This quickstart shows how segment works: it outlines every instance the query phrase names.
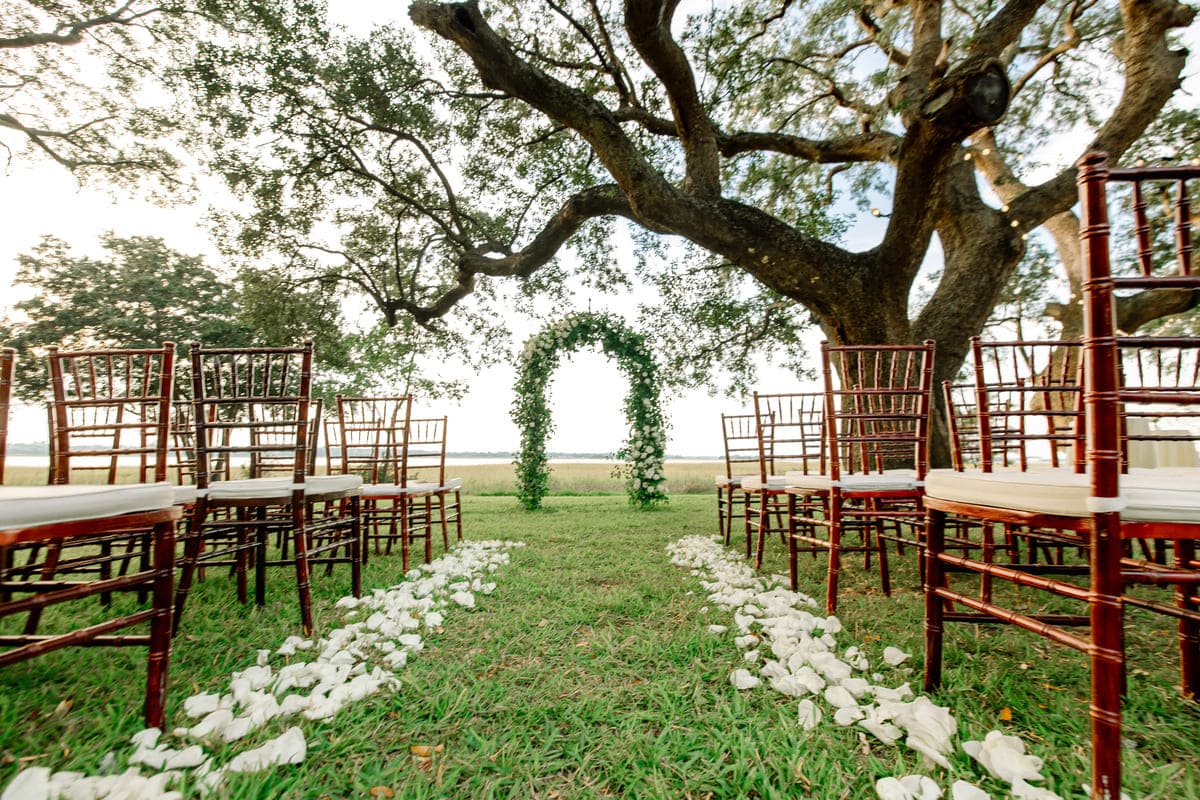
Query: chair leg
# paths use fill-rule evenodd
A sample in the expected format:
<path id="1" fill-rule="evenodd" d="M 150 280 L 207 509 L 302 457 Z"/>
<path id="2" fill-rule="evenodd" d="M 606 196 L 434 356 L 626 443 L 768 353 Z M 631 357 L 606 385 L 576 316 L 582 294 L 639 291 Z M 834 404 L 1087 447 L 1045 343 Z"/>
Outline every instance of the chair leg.
<path id="1" fill-rule="evenodd" d="M 463 538 L 462 529 L 462 521 L 461 492 L 457 490 L 455 492 L 455 500 L 456 518 L 455 516 L 457 540 L 462 542 Z"/>
<path id="2" fill-rule="evenodd" d="M 402 571 L 406 573 L 409 571 L 411 508 L 410 500 L 406 497 L 401 497 L 395 501 L 399 508 L 399 533 L 401 542 L 402 564 Z"/>
<path id="3" fill-rule="evenodd" d="M 727 514 L 726 509 L 729 501 L 726 499 L 723 487 L 716 486 L 717 504 L 718 535 L 723 539 L 726 546 L 730 544 L 730 530 L 726 523 Z"/>
<path id="4" fill-rule="evenodd" d="M 878 552 L 879 569 L 882 589 L 885 596 L 891 597 L 890 569 L 885 534 L 885 527 L 881 520 L 876 526 L 876 545 Z M 898 550 L 903 545 L 898 543 L 901 537 L 897 527 Z"/>
<path id="5" fill-rule="evenodd" d="M 149 649 L 147 669 L 147 685 L 144 712 L 145 724 L 150 727 L 164 728 L 170 647 L 173 627 L 172 608 L 172 597 L 175 557 L 175 523 L 169 521 L 155 526 L 152 545 L 153 553 L 152 566 L 154 573 L 152 592 L 153 614 L 150 623 Z"/>
<path id="6" fill-rule="evenodd" d="M 307 532 L 304 519 L 303 502 L 294 505 L 299 505 L 299 514 L 293 509 L 293 541 L 295 553 L 295 566 L 297 589 L 301 615 L 302 632 L 305 637 L 311 637 L 315 628 L 311 603 L 311 592 L 308 553 Z"/>
<path id="7" fill-rule="evenodd" d="M 61 560 L 62 550 L 62 543 L 57 541 L 48 545 L 46 549 L 46 558 L 41 571 L 41 580 L 46 581 L 52 579 L 57 572 Z M 24 629 L 24 635 L 30 636 L 35 635 L 40 624 L 43 608 L 39 607 L 30 610 Z M 111 593 L 103 593 L 101 597 L 111 597 Z M 109 605 L 102 598 L 102 605 Z"/>
<path id="8" fill-rule="evenodd" d="M 770 522 L 771 513 L 769 496 L 765 491 L 760 497 L 760 503 L 758 515 L 757 530 L 754 565 L 755 570 L 760 570 L 765 552 L 765 542 Z"/>
<path id="9" fill-rule="evenodd" d="M 444 551 L 448 551 L 450 547 L 448 532 L 448 528 L 446 516 L 447 512 L 446 507 L 446 494 L 438 494 L 439 511 L 441 519 L 441 527 L 444 547 Z"/>
<path id="10" fill-rule="evenodd" d="M 189 526 L 187 537 L 184 543 L 182 558 L 180 564 L 178 580 L 175 587 L 175 596 L 172 620 L 172 636 L 177 635 L 195 570 L 200 549 L 200 542 L 199 533 L 201 526 L 202 513 L 198 511 L 193 513 Z"/>
<path id="11" fill-rule="evenodd" d="M 350 539 L 352 582 L 352 592 L 355 597 L 360 597 L 362 593 L 362 568 L 365 562 L 365 553 L 366 549 L 363 545 L 361 533 L 361 506 L 359 497 L 350 497 L 347 504 L 350 521 Z"/>
<path id="12" fill-rule="evenodd" d="M 424 503 L 425 527 L 425 554 L 425 563 L 429 564 L 432 560 L 432 496 L 426 494 Z"/>
<path id="13" fill-rule="evenodd" d="M 1119 513 L 1099 513 L 1092 516 L 1091 545 L 1091 579 L 1089 597 L 1090 625 L 1092 644 L 1089 653 L 1091 672 L 1092 793 L 1094 798 L 1118 798 L 1120 794 L 1121 762 L 1121 707 L 1124 678 L 1123 610 L 1121 599 L 1123 585 L 1120 575 L 1120 561 L 1123 549 L 1120 534 Z"/>
<path id="14" fill-rule="evenodd" d="M 1180 617 L 1178 624 L 1178 631 L 1180 651 L 1181 683 L 1184 696 L 1192 700 L 1200 701 L 1200 624 L 1193 618 Z M 1193 539 L 1174 541 L 1175 559 L 1175 568 L 1181 571 L 1193 570 L 1196 557 L 1196 544 Z M 1176 591 L 1177 606 L 1182 610 L 1194 615 L 1200 608 L 1195 599 L 1200 588 L 1195 584 L 1177 586 Z"/>
<path id="15" fill-rule="evenodd" d="M 745 538 L 745 557 L 748 559 L 752 557 L 752 527 L 751 520 L 752 512 L 750 500 L 751 495 L 747 492 L 746 507 L 743 523 Z M 761 497 L 756 492 L 755 497 Z"/>
<path id="16" fill-rule="evenodd" d="M 798 591 L 798 556 L 797 543 L 795 538 L 796 528 L 797 500 L 796 495 L 788 494 L 788 533 L 787 537 L 790 587 L 793 591 Z"/>
<path id="17" fill-rule="evenodd" d="M 924 629 L 925 637 L 924 692 L 934 692 L 941 684 L 944 615 L 945 605 L 935 592 L 945 585 L 944 568 L 939 557 L 944 548 L 946 514 L 942 511 L 931 509 L 927 511 L 926 547 L 924 556 L 925 564 L 925 581 L 924 585 L 925 613 Z"/>
<path id="18" fill-rule="evenodd" d="M 269 535 L 269 530 L 265 523 L 264 510 L 259 510 L 259 524 L 254 530 L 255 538 L 255 604 L 260 607 L 265 606 L 266 596 L 266 575 Z M 295 556 L 299 556 L 298 550 Z"/>
<path id="19" fill-rule="evenodd" d="M 839 492 L 836 488 L 831 491 L 829 510 L 829 534 L 830 538 L 828 571 L 827 576 L 827 590 L 826 615 L 832 615 L 836 614 L 837 598 L 841 561 L 842 509 L 842 500 Z"/>

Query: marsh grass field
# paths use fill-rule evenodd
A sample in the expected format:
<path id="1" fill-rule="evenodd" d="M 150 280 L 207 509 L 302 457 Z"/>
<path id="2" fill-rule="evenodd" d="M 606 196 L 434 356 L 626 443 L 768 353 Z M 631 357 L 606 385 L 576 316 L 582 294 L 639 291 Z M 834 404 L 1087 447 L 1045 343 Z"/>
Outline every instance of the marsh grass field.
<path id="1" fill-rule="evenodd" d="M 918 754 L 827 722 L 808 732 L 797 723 L 797 700 L 763 688 L 739 693 L 730 684 L 730 672 L 747 665 L 733 641 L 732 614 L 709 604 L 698 578 L 671 564 L 665 546 L 687 535 L 715 533 L 712 465 L 690 465 L 670 481 L 705 481 L 704 493 L 674 493 L 665 508 L 635 511 L 621 494 L 587 494 L 594 485 L 619 493 L 620 483 L 603 481 L 603 465 L 571 465 L 557 472 L 563 487 L 537 512 L 524 512 L 505 491 L 505 467 L 460 471 L 474 491 L 464 498 L 465 538 L 525 541 L 493 578 L 499 586 L 472 610 L 454 609 L 399 676 L 400 687 L 354 704 L 328 722 L 299 721 L 309 745 L 305 763 L 231 778 L 213 796 L 223 798 L 639 798 L 802 798 L 860 800 L 873 797 L 877 778 L 922 772 L 948 787 L 955 777 L 968 777 L 998 799 L 1009 795 L 959 749 L 951 757 L 952 770 L 926 768 Z M 992 728 L 1020 736 L 1046 763 L 1047 786 L 1066 798 L 1080 798 L 1089 772 L 1087 677 L 1084 656 L 1007 627 L 957 625 L 948 633 L 944 688 L 932 699 L 951 708 L 959 723 L 958 742 L 982 738 Z M 123 769 L 131 735 L 139 730 L 144 657 L 139 650 L 66 650 L 0 670 L 0 787 L 26 765 L 94 772 L 109 752 Z M 1200 799 L 1200 709 L 1179 697 L 1173 626 L 1165 619 L 1135 612 L 1128 617 L 1130 671 L 1126 715 L 1125 790 L 1137 800 Z M 232 672 L 253 665 L 257 649 L 276 647 L 299 628 L 291 571 L 272 570 L 264 609 L 237 605 L 228 576 L 213 573 L 195 589 L 172 653 L 167 725 L 186 725 L 182 701 L 195 692 L 221 692 Z M 886 672 L 890 686 L 907 681 L 919 690 L 922 653 L 922 601 L 912 549 L 893 559 L 895 590 L 889 599 L 857 559 L 847 564 L 841 596 L 839 646 L 858 645 L 877 663 L 884 645 L 896 645 L 914 658 Z M 333 603 L 349 589 L 345 568 L 314 581 L 315 608 L 322 631 L 344 624 Z M 377 556 L 365 570 L 364 587 L 387 587 L 402 579 L 398 557 Z M 217 760 L 279 734 L 288 723 L 274 721 L 242 743 L 208 742 Z M 822 598 L 824 559 L 802 558 L 802 590 Z M 785 571 L 784 549 L 774 542 L 764 571 Z M 710 632 L 713 624 L 732 626 L 729 632 Z"/>
<path id="2" fill-rule="evenodd" d="M 550 494 L 565 495 L 599 495 L 624 493 L 623 479 L 614 475 L 615 463 L 551 463 Z M 511 463 L 501 464 L 476 464 L 447 467 L 448 476 L 464 478 L 464 495 L 516 495 L 515 471 Z M 686 460 L 666 462 L 665 469 L 669 494 L 712 493 L 714 485 L 714 476 L 724 471 L 724 463 Z M 12 484 L 36 484 L 45 482 L 47 473 L 45 467 L 9 466 L 6 471 L 5 482 Z"/>

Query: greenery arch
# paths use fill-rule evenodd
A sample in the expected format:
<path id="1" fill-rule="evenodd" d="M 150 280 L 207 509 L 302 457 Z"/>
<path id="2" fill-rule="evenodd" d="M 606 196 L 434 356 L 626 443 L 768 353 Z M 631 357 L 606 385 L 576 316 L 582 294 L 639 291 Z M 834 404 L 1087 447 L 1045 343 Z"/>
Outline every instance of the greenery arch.
<path id="1" fill-rule="evenodd" d="M 562 353 L 574 351 L 583 345 L 599 345 L 608 356 L 614 359 L 629 381 L 629 390 L 624 405 L 630 431 L 629 437 L 617 454 L 631 504 L 644 509 L 665 502 L 663 462 L 665 446 L 665 425 L 660 403 L 660 386 L 657 365 L 647 346 L 644 336 L 632 330 L 619 318 L 601 313 L 579 312 L 568 316 L 549 326 L 527 341 L 521 356 L 512 417 L 521 430 L 521 449 L 515 462 L 519 500 L 526 509 L 538 509 L 548 489 L 549 472 L 545 444 L 553 426 L 546 398 L 546 387 Z"/>

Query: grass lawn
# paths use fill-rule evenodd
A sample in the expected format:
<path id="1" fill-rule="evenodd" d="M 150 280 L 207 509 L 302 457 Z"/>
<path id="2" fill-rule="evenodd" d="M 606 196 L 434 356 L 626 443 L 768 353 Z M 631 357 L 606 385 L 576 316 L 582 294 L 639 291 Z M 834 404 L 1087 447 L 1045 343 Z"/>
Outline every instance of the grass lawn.
<path id="1" fill-rule="evenodd" d="M 634 512 L 622 496 L 550 496 L 542 512 L 522 513 L 512 497 L 471 495 L 463 500 L 466 537 L 525 541 L 493 578 L 499 587 L 472 610 L 448 611 L 443 627 L 398 675 L 402 686 L 349 706 L 330 722 L 299 721 L 310 747 L 305 763 L 228 779 L 217 796 L 237 798 L 434 798 L 635 798 L 872 798 L 877 777 L 924 772 L 947 788 L 955 777 L 968 777 L 1001 798 L 1000 789 L 960 750 L 951 758 L 955 774 L 924 769 L 919 756 L 903 746 L 889 747 L 827 720 L 809 733 L 796 724 L 797 700 L 764 688 L 735 692 L 728 676 L 745 664 L 730 632 L 713 634 L 708 624 L 732 625 L 731 614 L 709 605 L 696 577 L 670 564 L 665 545 L 686 535 L 713 532 L 714 498 L 710 494 L 674 495 L 667 508 Z M 958 742 L 981 738 L 994 727 L 1021 736 L 1046 763 L 1047 785 L 1065 797 L 1082 797 L 1078 785 L 1089 776 L 1085 657 L 1010 628 L 957 625 L 948 630 L 945 687 L 934 701 L 950 706 L 959 722 Z M 102 757 L 114 750 L 120 767 L 141 724 L 142 650 L 70 650 L 0 670 L 0 785 L 7 784 L 20 763 L 95 773 Z M 1130 666 L 1125 789 L 1135 798 L 1200 799 L 1200 709 L 1178 698 L 1173 628 L 1167 620 L 1135 612 L 1129 615 Z M 227 577 L 213 574 L 193 592 L 172 656 L 168 720 L 185 726 L 181 702 L 192 693 L 223 691 L 231 671 L 251 666 L 258 648 L 273 648 L 299 629 L 296 601 L 285 570 L 275 570 L 263 611 L 237 606 Z M 893 561 L 896 590 L 889 600 L 856 560 L 848 563 L 840 598 L 841 648 L 858 643 L 876 663 L 885 644 L 913 653 L 913 660 L 886 672 L 889 685 L 920 681 L 922 606 L 912 551 Z M 345 568 L 314 583 L 319 626 L 330 628 L 343 624 L 332 603 L 347 590 Z M 399 581 L 399 556 L 373 558 L 364 575 L 367 588 Z M 824 561 L 804 558 L 802 589 L 821 599 Z M 769 570 L 785 570 L 781 546 L 774 543 Z M 282 732 L 282 722 L 256 733 L 263 740 Z M 414 757 L 413 748 L 429 747 L 430 758 Z"/>

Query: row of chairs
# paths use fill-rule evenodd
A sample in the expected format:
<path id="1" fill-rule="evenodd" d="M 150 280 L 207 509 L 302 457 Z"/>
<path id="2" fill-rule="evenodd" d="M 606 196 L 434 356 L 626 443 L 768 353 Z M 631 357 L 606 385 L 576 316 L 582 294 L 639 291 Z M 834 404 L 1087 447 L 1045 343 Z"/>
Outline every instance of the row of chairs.
<path id="1" fill-rule="evenodd" d="M 792 588 L 797 588 L 799 553 L 828 553 L 826 611 L 835 614 L 843 554 L 862 553 L 868 566 L 877 558 L 882 588 L 890 595 L 887 542 L 893 542 L 901 549 L 918 544 L 923 514 L 921 499 L 927 453 L 934 342 L 910 346 L 835 346 L 826 342 L 821 345 L 823 392 L 753 394 L 753 414 L 723 415 L 727 474 L 717 477 L 719 530 L 729 543 L 735 518 L 743 521 L 746 554 L 760 568 L 767 540 L 776 535 L 787 545 Z"/>
<path id="2" fill-rule="evenodd" d="M 953 468 L 926 470 L 932 343 L 904 348 L 822 348 L 823 393 L 754 396 L 754 414 L 724 416 L 727 474 L 718 477 L 719 530 L 729 544 L 735 519 L 743 517 L 747 556 L 761 562 L 764 541 L 778 531 L 787 543 L 794 587 L 797 551 L 828 551 L 827 612 L 835 611 L 840 554 L 857 550 L 879 559 L 884 592 L 888 591 L 886 539 L 918 545 L 925 601 L 925 689 L 940 686 L 947 623 L 1007 622 L 1087 654 L 1091 677 L 1092 797 L 1120 797 L 1121 709 L 1125 683 L 1124 610 L 1132 606 L 1176 620 L 1183 695 L 1195 701 L 1200 684 L 1200 475 L 1200 336 L 1125 336 L 1116 326 L 1117 291 L 1159 289 L 1200 291 L 1200 275 L 1193 274 L 1190 188 L 1200 177 L 1200 167 L 1109 169 L 1102 154 L 1092 154 L 1080 164 L 1086 329 L 1082 342 L 971 342 L 973 380 L 942 386 Z M 1130 244 L 1112 236 L 1108 214 L 1118 208 L 1128 212 Z M 1047 595 L 1083 605 L 1083 613 L 1046 612 Z M 1131 260 L 1135 269 L 1112 274 L 1118 260 Z M 1109 190 L 1119 186 L 1129 190 L 1113 198 Z M 845 535 L 860 537 L 847 547 Z"/>
<path id="3" fill-rule="evenodd" d="M 1200 476 L 1195 447 L 1200 438 L 1200 337 L 1123 335 L 1115 323 L 1120 290 L 1200 289 L 1200 275 L 1192 273 L 1193 216 L 1189 197 L 1200 177 L 1200 167 L 1110 169 L 1103 154 L 1090 154 L 1081 163 L 1079 172 L 1085 325 L 1083 344 L 1040 348 L 1051 355 L 1006 381 L 980 379 L 989 359 L 977 356 L 976 421 L 980 467 L 930 471 L 926 479 L 927 545 L 925 552 L 925 688 L 932 691 L 941 684 L 945 624 L 1001 620 L 1087 654 L 1091 679 L 1092 797 L 1120 798 L 1122 696 L 1126 689 L 1125 609 L 1131 606 L 1167 615 L 1177 622 L 1183 696 L 1195 700 L 1200 686 L 1200 565 L 1194 544 L 1200 536 Z M 1031 558 L 1038 550 L 1008 550 L 1009 563 L 1000 564 L 986 552 L 950 553 L 945 546 L 946 530 L 964 523 L 1021 533 L 1037 544 L 1079 549 L 1080 563 Z M 1014 586 L 1003 601 L 955 586 L 953 579 L 961 572 Z M 1080 614 L 1041 613 L 1041 603 L 1015 603 L 1009 598 L 1030 598 L 1050 596 L 1083 606 Z M 1111 235 L 1110 214 L 1121 214 L 1130 241 Z M 1039 446 L 1047 465 L 1031 465 L 1026 454 Z M 1152 589 L 1169 590 L 1172 602 L 1164 602 Z M 1133 264 L 1130 270 L 1113 270 L 1121 261 Z"/>
<path id="4" fill-rule="evenodd" d="M 136 350 L 50 351 L 50 486 L 0 486 L 0 617 L 27 615 L 21 632 L 0 636 L 0 666 L 73 644 L 149 645 L 150 652 L 145 714 L 148 725 L 161 725 L 170 635 L 178 629 L 192 584 L 213 566 L 232 569 L 240 602 L 247 602 L 251 574 L 256 604 L 265 604 L 267 567 L 287 565 L 294 569 L 303 633 L 313 632 L 310 582 L 314 566 L 350 565 L 352 593 L 361 594 L 361 569 L 371 545 L 385 553 L 399 540 L 407 572 L 410 537 L 424 537 L 427 562 L 437 528 L 447 549 L 451 524 L 461 540 L 460 480 L 445 478 L 445 418 L 413 419 L 411 397 L 337 398 L 336 414 L 322 421 L 321 404 L 311 398 L 312 342 L 297 348 L 216 349 L 192 345 L 187 364 L 176 370 L 174 345 Z M 66 634 L 44 635 L 39 630 L 44 607 L 98 595 L 107 604 L 115 591 L 151 595 L 151 608 Z M 0 443 L 5 443 L 15 353 L 5 348 L 0 366 Z M 150 636 L 112 636 L 110 631 L 151 621 Z M 321 429 L 326 433 L 326 475 L 314 474 Z M 190 380 L 190 400 L 177 401 L 176 373 Z M 6 450 L 0 446 L 0 479 Z M 171 470 L 179 483 L 166 481 Z"/>

